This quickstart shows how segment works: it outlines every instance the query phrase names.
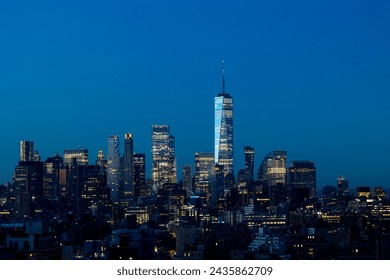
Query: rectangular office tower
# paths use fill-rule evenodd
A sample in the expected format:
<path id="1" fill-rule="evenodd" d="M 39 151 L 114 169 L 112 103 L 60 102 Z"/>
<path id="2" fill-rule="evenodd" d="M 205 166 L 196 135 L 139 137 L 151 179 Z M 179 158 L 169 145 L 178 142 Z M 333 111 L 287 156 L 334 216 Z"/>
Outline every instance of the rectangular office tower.
<path id="1" fill-rule="evenodd" d="M 116 135 L 108 137 L 108 142 L 107 165 L 107 185 L 110 189 L 111 199 L 113 203 L 119 203 L 120 199 L 120 162 L 119 139 L 119 135 Z"/>
<path id="2" fill-rule="evenodd" d="M 134 195 L 133 184 L 133 164 L 134 152 L 133 135 L 129 133 L 128 132 L 125 136 L 124 150 L 123 159 L 123 198 L 128 199 L 129 199 Z"/>
<path id="3" fill-rule="evenodd" d="M 246 182 L 247 184 L 253 182 L 254 180 L 254 148 L 252 147 L 246 146 L 244 147 L 245 161 L 245 176 Z"/>
<path id="4" fill-rule="evenodd" d="M 306 200 L 312 198 L 316 198 L 316 169 L 313 161 L 292 161 L 289 170 L 289 183 L 290 187 L 289 191 L 290 209 L 294 210 L 299 207 L 301 207 Z"/>
<path id="5" fill-rule="evenodd" d="M 203 196 L 203 195 L 208 199 L 211 193 L 210 190 L 211 183 L 211 179 L 214 169 L 214 154 L 210 152 L 210 153 L 207 152 L 195 153 L 195 194 L 199 194 Z"/>
<path id="6" fill-rule="evenodd" d="M 224 68 L 223 71 L 223 80 L 222 91 L 215 99 L 215 147 L 214 151 L 215 155 L 215 163 L 223 166 L 223 172 L 225 176 L 229 174 L 234 174 L 233 145 L 233 99 L 229 94 L 225 92 L 225 79 Z"/>
<path id="7" fill-rule="evenodd" d="M 153 187 L 153 191 L 157 191 L 158 189 L 162 188 L 164 184 L 169 183 L 177 183 L 176 170 L 175 143 L 175 137 L 170 134 L 170 129 L 168 125 L 152 125 L 152 171 Z"/>
<path id="8" fill-rule="evenodd" d="M 286 194 L 287 172 L 287 151 L 273 151 L 264 157 L 264 158 L 258 172 L 258 178 L 264 191 L 270 199 L 271 205 L 278 205 L 286 201 Z"/>
<path id="9" fill-rule="evenodd" d="M 133 157 L 133 187 L 134 197 L 136 201 L 140 196 L 147 196 L 150 194 L 150 190 L 146 188 L 146 175 L 145 158 L 145 154 L 136 153 Z"/>

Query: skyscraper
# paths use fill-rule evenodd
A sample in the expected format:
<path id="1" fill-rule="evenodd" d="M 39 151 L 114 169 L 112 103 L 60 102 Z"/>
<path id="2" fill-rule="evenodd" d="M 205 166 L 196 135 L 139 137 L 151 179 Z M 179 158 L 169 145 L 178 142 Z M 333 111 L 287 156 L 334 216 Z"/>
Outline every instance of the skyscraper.
<path id="1" fill-rule="evenodd" d="M 124 198 L 128 198 L 132 195 L 133 195 L 133 161 L 134 152 L 133 143 L 133 135 L 129 133 L 125 134 L 124 152 L 123 159 L 123 192 Z"/>
<path id="2" fill-rule="evenodd" d="M 20 161 L 34 161 L 34 142 L 32 141 L 20 141 Z"/>
<path id="3" fill-rule="evenodd" d="M 48 200 L 55 201 L 59 202 L 60 192 L 60 185 L 59 181 L 60 175 L 59 176 L 60 171 L 60 167 L 63 162 L 63 158 L 59 155 L 55 155 L 46 159 L 43 166 L 43 197 Z"/>
<path id="4" fill-rule="evenodd" d="M 150 194 L 150 190 L 146 189 L 146 177 L 145 173 L 146 171 L 145 158 L 145 154 L 136 153 L 133 157 L 133 183 L 134 195 L 135 199 L 138 199 L 138 197 L 143 196 L 147 196 Z"/>
<path id="5" fill-rule="evenodd" d="M 23 218 L 35 215 L 35 211 L 41 206 L 41 202 L 43 198 L 43 164 L 40 160 L 39 154 L 34 152 L 34 141 L 20 141 L 20 160 L 18 166 L 15 167 L 14 180 L 14 188 L 16 199 L 16 211 L 15 213 L 17 218 Z"/>
<path id="6" fill-rule="evenodd" d="M 286 198 L 287 169 L 286 167 L 287 161 L 287 151 L 274 151 L 265 157 L 258 172 L 259 180 L 262 186 L 268 194 L 269 199 L 273 205 L 277 205 L 282 202 L 285 202 Z"/>
<path id="7" fill-rule="evenodd" d="M 107 165 L 107 184 L 110 190 L 111 198 L 113 203 L 118 203 L 120 199 L 120 163 L 119 140 L 119 136 L 116 135 L 108 137 L 108 142 Z"/>
<path id="8" fill-rule="evenodd" d="M 168 125 L 152 125 L 152 168 L 153 190 L 156 191 L 161 188 L 164 184 L 169 183 L 177 183 L 176 174 L 176 168 L 175 145 L 175 137 L 170 134 L 170 129 Z"/>
<path id="9" fill-rule="evenodd" d="M 229 174 L 234 174 L 233 145 L 233 99 L 229 94 L 225 92 L 225 79 L 224 66 L 223 68 L 222 87 L 222 91 L 215 99 L 215 147 L 214 151 L 215 155 L 215 163 L 223 166 L 223 171 L 225 175 Z"/>
<path id="10" fill-rule="evenodd" d="M 349 192 L 349 188 L 348 179 L 347 179 L 343 176 L 339 176 L 337 180 L 338 192 L 338 196 L 341 197 Z"/>
<path id="11" fill-rule="evenodd" d="M 74 160 L 76 160 L 77 164 L 80 165 L 88 165 L 88 149 L 78 148 L 74 148 L 76 149 L 68 149 L 64 150 L 64 155 L 63 162 L 68 165 L 70 166 L 72 165 Z"/>
<path id="12" fill-rule="evenodd" d="M 246 146 L 245 148 L 244 146 L 245 160 L 245 168 L 246 180 L 247 184 L 254 181 L 254 148 L 252 147 Z"/>
<path id="13" fill-rule="evenodd" d="M 289 170 L 289 183 L 290 187 L 289 191 L 290 203 L 290 209 L 294 210 L 302 205 L 306 199 L 312 198 L 316 198 L 316 169 L 313 161 L 292 161 Z"/>
<path id="14" fill-rule="evenodd" d="M 210 152 L 209 153 L 205 152 L 201 152 L 203 153 L 196 153 L 195 156 L 195 192 L 197 193 L 201 193 L 201 192 L 205 193 L 207 198 L 210 196 L 210 183 L 211 177 L 213 173 L 215 164 L 214 161 L 214 154 Z"/>
<path id="15" fill-rule="evenodd" d="M 187 191 L 191 190 L 192 186 L 192 178 L 191 165 L 184 165 L 182 172 L 183 189 L 187 190 Z"/>

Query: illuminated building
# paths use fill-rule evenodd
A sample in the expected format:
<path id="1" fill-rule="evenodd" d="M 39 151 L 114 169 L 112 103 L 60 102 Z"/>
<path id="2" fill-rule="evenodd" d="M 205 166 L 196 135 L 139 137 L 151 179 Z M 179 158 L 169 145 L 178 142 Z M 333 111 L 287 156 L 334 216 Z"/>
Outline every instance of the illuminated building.
<path id="1" fill-rule="evenodd" d="M 100 148 L 97 156 L 96 165 L 100 167 L 101 168 L 101 172 L 105 172 L 105 170 L 107 167 L 107 160 L 105 160 L 105 156 L 104 156 L 102 148 Z"/>
<path id="2" fill-rule="evenodd" d="M 162 187 L 165 183 L 177 183 L 176 174 L 176 168 L 175 145 L 175 137 L 170 134 L 170 129 L 168 125 L 152 125 L 152 168 L 153 190 L 155 191 Z"/>
<path id="3" fill-rule="evenodd" d="M 210 182 L 211 174 L 213 173 L 214 163 L 214 154 L 212 153 L 203 152 L 199 153 L 196 153 L 195 156 L 195 192 L 198 193 L 202 192 L 206 194 L 206 197 L 209 197 L 210 193 Z"/>
<path id="4" fill-rule="evenodd" d="M 183 189 L 187 190 L 188 192 L 191 188 L 192 190 L 192 177 L 191 166 L 189 165 L 184 165 L 182 172 Z"/>
<path id="5" fill-rule="evenodd" d="M 20 161 L 34 161 L 34 142 L 32 141 L 20 141 Z"/>
<path id="6" fill-rule="evenodd" d="M 303 202 L 307 199 L 312 198 L 316 198 L 316 169 L 312 161 L 292 161 L 289 170 L 290 197 L 290 203 L 293 209 L 301 206 Z"/>
<path id="7" fill-rule="evenodd" d="M 369 198 L 371 195 L 371 191 L 370 187 L 362 186 L 356 188 L 356 193 L 358 198 L 363 197 Z"/>
<path id="8" fill-rule="evenodd" d="M 119 136 L 116 135 L 108 137 L 108 143 L 107 166 L 107 184 L 110 190 L 111 198 L 113 203 L 118 203 L 120 199 L 120 163 L 119 140 Z"/>
<path id="9" fill-rule="evenodd" d="M 133 155 L 133 177 L 134 181 L 133 183 L 134 191 L 134 195 L 135 199 L 136 199 L 141 196 L 147 196 L 150 194 L 150 190 L 146 188 L 146 179 L 145 174 L 146 170 L 145 161 L 145 154 L 141 154 L 137 153 Z"/>
<path id="10" fill-rule="evenodd" d="M 125 134 L 124 152 L 123 159 L 123 195 L 125 199 L 126 199 L 130 198 L 133 194 L 133 157 L 134 153 L 133 142 L 133 135 L 129 133 Z"/>
<path id="11" fill-rule="evenodd" d="M 280 203 L 285 202 L 286 198 L 286 192 L 287 170 L 286 166 L 287 162 L 287 151 L 274 151 L 265 157 L 261 165 L 258 173 L 259 179 L 263 187 L 267 189 L 270 200 L 272 205 L 277 205 Z"/>
<path id="12" fill-rule="evenodd" d="M 16 199 L 16 217 L 21 218 L 30 217 L 34 217 L 34 209 L 42 203 L 40 203 L 43 198 L 43 163 L 38 161 L 20 161 L 18 166 L 15 167 L 14 180 L 14 188 Z"/>
<path id="13" fill-rule="evenodd" d="M 344 176 L 340 176 L 339 178 L 338 176 L 337 182 L 338 196 L 340 200 L 343 196 L 345 196 L 349 194 L 349 186 L 348 181 Z"/>
<path id="14" fill-rule="evenodd" d="M 73 164 L 74 160 L 76 161 L 78 165 L 88 165 L 88 149 L 78 148 L 74 149 L 68 149 L 64 150 L 64 157 L 63 159 L 64 163 L 70 166 Z"/>
<path id="15" fill-rule="evenodd" d="M 109 209 L 110 204 L 109 200 L 110 196 L 109 190 L 107 186 L 107 178 L 105 174 L 100 171 L 100 167 L 95 165 L 88 166 L 80 166 L 78 174 L 79 174 L 79 181 L 80 183 L 79 188 L 81 189 L 80 194 L 80 204 L 78 207 L 82 212 L 86 211 L 90 208 L 96 214 L 100 214 L 104 212 L 108 213 L 107 208 Z"/>
<path id="16" fill-rule="evenodd" d="M 216 206 L 219 199 L 222 199 L 224 196 L 224 184 L 225 186 L 224 166 L 217 164 L 216 163 L 213 167 L 213 171 L 210 182 L 210 191 L 211 195 L 210 199 L 210 203 L 212 206 Z"/>
<path id="17" fill-rule="evenodd" d="M 245 168 L 246 180 L 247 184 L 248 184 L 254 181 L 254 148 L 252 147 L 246 146 L 245 148 L 244 146 L 245 162 Z"/>
<path id="18" fill-rule="evenodd" d="M 223 166 L 223 169 L 225 176 L 230 173 L 230 174 L 234 174 L 233 143 L 233 99 L 229 94 L 225 92 L 225 79 L 224 68 L 223 70 L 223 80 L 222 91 L 215 99 L 215 151 L 214 149 L 215 157 L 215 163 Z"/>
<path id="19" fill-rule="evenodd" d="M 52 156 L 45 160 L 43 167 L 43 197 L 48 200 L 54 201 L 58 201 L 60 196 L 60 168 L 63 162 L 63 158 L 59 155 Z"/>

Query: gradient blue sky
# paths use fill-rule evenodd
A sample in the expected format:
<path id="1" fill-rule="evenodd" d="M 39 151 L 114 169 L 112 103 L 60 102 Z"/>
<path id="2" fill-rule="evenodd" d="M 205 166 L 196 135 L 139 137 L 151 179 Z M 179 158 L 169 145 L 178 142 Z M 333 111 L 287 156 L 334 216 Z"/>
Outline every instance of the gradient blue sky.
<path id="1" fill-rule="evenodd" d="M 95 160 L 99 147 L 107 148 L 107 136 L 114 134 L 124 135 L 127 131 L 134 134 L 136 152 L 147 153 L 147 169 L 150 174 L 151 128 L 152 124 L 169 124 L 176 139 L 178 170 L 186 163 L 193 164 L 196 151 L 213 151 L 214 96 L 221 91 L 221 60 L 225 59 L 227 91 L 234 97 L 236 173 L 243 165 L 244 145 L 255 146 L 256 169 L 265 155 L 273 150 L 287 150 L 289 160 L 309 159 L 314 161 L 317 167 L 318 187 L 328 184 L 334 185 L 338 175 L 347 175 L 352 186 L 365 185 L 390 187 L 390 130 L 390 66 L 390 1 L 317 1 L 313 0 L 301 1 L 225 1 L 154 1 L 148 0 L 96 1 L 0 1 L 0 91 L 1 95 L 0 124 L 0 182 L 9 181 L 19 159 L 19 140 L 34 140 L 43 159 L 69 148 L 81 146 L 89 149 L 91 163 Z"/>

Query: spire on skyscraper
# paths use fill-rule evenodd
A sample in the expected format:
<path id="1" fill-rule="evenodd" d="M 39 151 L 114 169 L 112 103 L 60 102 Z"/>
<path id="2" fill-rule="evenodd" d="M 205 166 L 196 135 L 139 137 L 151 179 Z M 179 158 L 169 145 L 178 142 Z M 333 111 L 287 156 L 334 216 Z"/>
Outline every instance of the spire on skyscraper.
<path id="1" fill-rule="evenodd" d="M 224 96 L 225 92 L 225 73 L 224 60 L 222 60 L 222 93 Z"/>

